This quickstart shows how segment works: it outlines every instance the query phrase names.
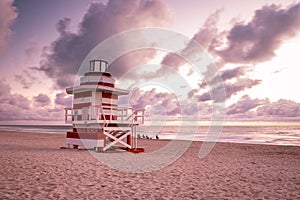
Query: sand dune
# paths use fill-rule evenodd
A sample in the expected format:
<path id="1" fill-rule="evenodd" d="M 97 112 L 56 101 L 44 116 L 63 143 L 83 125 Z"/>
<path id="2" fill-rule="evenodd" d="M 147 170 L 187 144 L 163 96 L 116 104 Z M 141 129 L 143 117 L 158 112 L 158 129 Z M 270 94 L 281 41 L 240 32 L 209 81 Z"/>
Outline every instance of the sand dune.
<path id="1" fill-rule="evenodd" d="M 300 147 L 222 143 L 218 143 L 209 155 L 202 159 L 197 157 L 202 142 L 194 142 L 180 158 L 170 165 L 159 170 L 145 173 L 128 173 L 112 169 L 97 160 L 86 150 L 60 149 L 61 145 L 66 147 L 64 135 L 51 134 L 23 133 L 0 131 L 0 160 L 1 164 L 0 177 L 0 199 L 300 199 Z M 144 147 L 147 152 L 152 152 L 166 145 L 170 141 L 154 140 L 139 140 L 139 146 Z"/>

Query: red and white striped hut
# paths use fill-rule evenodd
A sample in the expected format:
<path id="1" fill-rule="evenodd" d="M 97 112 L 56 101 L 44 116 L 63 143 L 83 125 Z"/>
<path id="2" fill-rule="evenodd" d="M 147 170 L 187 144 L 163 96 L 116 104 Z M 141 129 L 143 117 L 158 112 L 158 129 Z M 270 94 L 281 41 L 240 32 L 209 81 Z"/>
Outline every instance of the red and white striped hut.
<path id="1" fill-rule="evenodd" d="M 65 108 L 65 121 L 73 124 L 73 131 L 66 134 L 66 141 L 68 146 L 73 145 L 73 148 L 78 148 L 78 146 L 82 146 L 85 148 L 94 148 L 98 151 L 105 151 L 114 146 L 120 146 L 134 152 L 135 151 L 142 150 L 137 148 L 136 127 L 144 122 L 144 109 L 135 110 L 128 107 L 118 107 L 118 97 L 122 95 L 128 95 L 130 91 L 122 89 L 115 88 L 115 81 L 111 74 L 107 72 L 108 62 L 104 60 L 91 60 L 89 69 L 80 80 L 80 85 L 65 89 L 68 94 L 73 94 L 73 108 Z"/>

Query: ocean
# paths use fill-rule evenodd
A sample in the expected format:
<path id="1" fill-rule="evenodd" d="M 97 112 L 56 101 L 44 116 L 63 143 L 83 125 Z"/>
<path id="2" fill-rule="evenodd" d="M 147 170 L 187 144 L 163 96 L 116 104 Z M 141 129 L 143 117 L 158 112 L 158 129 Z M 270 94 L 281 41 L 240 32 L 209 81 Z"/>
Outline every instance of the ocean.
<path id="1" fill-rule="evenodd" d="M 137 128 L 137 132 L 141 137 L 145 136 L 155 139 L 156 135 L 161 139 L 170 139 L 187 140 L 202 141 L 206 140 L 206 137 L 214 137 L 220 142 L 246 143 L 253 144 L 262 144 L 283 145 L 287 145 L 300 146 L 300 125 L 270 126 L 264 126 L 226 126 L 222 127 L 222 130 L 219 135 L 213 132 L 208 135 L 209 126 L 141 126 Z M 32 132 L 49 133 L 47 134 L 55 133 L 64 134 L 68 131 L 72 130 L 72 126 L 68 125 L 0 125 L 0 130 L 4 130 L 24 132 Z"/>

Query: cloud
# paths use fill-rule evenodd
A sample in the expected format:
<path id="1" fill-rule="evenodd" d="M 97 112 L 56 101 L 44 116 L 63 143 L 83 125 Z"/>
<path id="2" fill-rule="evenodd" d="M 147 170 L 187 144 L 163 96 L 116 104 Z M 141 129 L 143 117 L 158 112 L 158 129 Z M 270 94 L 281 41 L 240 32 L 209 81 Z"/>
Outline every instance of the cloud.
<path id="1" fill-rule="evenodd" d="M 64 106 L 65 107 L 71 107 L 72 105 L 72 96 L 67 96 L 65 92 L 61 92 L 63 93 L 57 93 L 56 96 L 55 100 L 55 104 Z"/>
<path id="2" fill-rule="evenodd" d="M 51 103 L 51 99 L 45 94 L 39 94 L 39 95 L 34 97 L 35 104 L 36 106 L 40 106 L 42 107 L 47 106 Z"/>
<path id="3" fill-rule="evenodd" d="M 159 116 L 163 116 L 166 121 L 166 119 L 177 120 L 187 120 L 196 121 L 201 118 L 206 120 L 210 119 L 211 115 L 211 105 L 203 102 L 199 102 L 193 97 L 186 99 L 182 100 L 178 99 L 176 95 L 171 93 L 163 92 L 159 92 L 155 89 L 147 91 L 139 90 L 141 89 L 136 89 L 132 94 L 129 103 L 133 108 L 146 108 L 146 111 L 153 117 Z M 152 120 L 157 120 L 156 118 Z"/>
<path id="4" fill-rule="evenodd" d="M 111 72 L 114 77 L 119 78 L 124 75 L 125 75 L 126 79 L 136 80 L 137 79 L 144 79 L 157 77 L 157 76 L 156 72 L 155 74 L 151 73 L 148 75 L 144 73 L 143 73 L 142 77 L 140 73 L 134 73 L 130 70 L 134 68 L 135 67 L 141 66 L 147 64 L 147 61 L 154 57 L 156 53 L 156 50 L 152 49 L 142 49 L 140 50 L 131 52 L 127 54 L 123 55 L 117 59 L 109 65 L 109 70 L 107 71 Z M 126 74 L 127 72 L 131 72 L 127 74 Z"/>
<path id="5" fill-rule="evenodd" d="M 300 103 L 296 103 L 295 101 L 281 99 L 276 102 L 269 103 L 262 106 L 257 109 L 257 115 L 260 116 L 267 116 L 279 119 L 280 120 L 282 116 L 283 118 L 288 117 L 300 117 Z"/>
<path id="6" fill-rule="evenodd" d="M 248 70 L 249 69 L 245 66 L 239 66 L 241 67 L 236 67 L 231 69 L 227 69 L 220 71 L 217 75 L 221 77 L 219 78 L 215 76 L 217 74 L 213 74 L 214 76 L 213 75 L 210 81 L 208 78 L 206 80 L 206 81 L 203 81 L 199 84 L 199 88 L 205 88 L 207 84 L 207 80 L 211 86 L 219 84 L 220 81 L 225 82 L 232 79 L 236 78 L 240 78 L 244 76 Z"/>
<path id="7" fill-rule="evenodd" d="M 213 93 L 216 98 L 213 100 L 216 102 L 221 102 L 225 101 L 225 100 L 221 94 L 223 92 L 222 88 L 224 88 L 226 93 L 226 99 L 228 99 L 240 92 L 245 90 L 248 89 L 252 88 L 252 87 L 261 83 L 261 80 L 254 80 L 247 78 L 238 78 L 236 82 L 232 83 L 230 82 L 226 82 L 222 84 L 217 84 L 211 87 L 211 93 Z M 207 101 L 212 100 L 209 92 L 205 92 L 197 96 L 198 100 L 201 101 Z"/>
<path id="8" fill-rule="evenodd" d="M 186 61 L 182 59 L 182 58 L 177 55 L 173 53 L 168 53 L 163 59 L 161 62 L 161 64 L 166 65 L 164 66 L 173 67 L 171 68 L 178 71 L 180 66 L 186 63 Z M 169 70 L 164 70 L 165 68 L 161 67 L 163 68 L 161 68 L 156 72 L 154 73 L 159 74 L 164 74 L 168 73 Z"/>
<path id="9" fill-rule="evenodd" d="M 275 55 L 274 51 L 279 48 L 283 41 L 293 37 L 299 32 L 300 22 L 300 3 L 291 6 L 285 9 L 275 5 L 264 6 L 256 11 L 252 20 L 248 24 L 239 23 L 235 23 L 231 29 L 226 31 L 220 32 L 217 27 L 217 24 L 222 10 L 219 10 L 209 16 L 204 24 L 194 36 L 192 39 L 197 42 L 208 51 L 216 62 L 216 68 L 211 65 L 207 66 L 207 70 L 203 74 L 206 80 L 199 84 L 199 89 L 203 89 L 207 84 L 211 87 L 211 91 L 217 99 L 213 101 L 220 102 L 226 99 L 222 98 L 222 88 L 225 88 L 227 99 L 238 93 L 261 83 L 261 80 L 253 80 L 249 78 L 245 78 L 246 74 L 256 65 L 247 66 L 246 64 L 253 64 L 271 59 Z M 172 67 L 177 70 L 185 62 L 173 54 L 168 54 L 163 59 L 161 63 Z M 232 69 L 226 69 L 220 72 L 220 77 L 215 74 L 217 69 L 221 69 L 228 63 L 238 63 L 246 66 L 240 67 L 236 67 Z M 207 101 L 211 100 L 211 96 L 207 91 L 199 95 L 196 95 L 199 101 Z M 186 44 L 186 47 L 181 51 L 186 53 L 190 56 L 196 52 L 191 48 L 192 41 Z M 237 79 L 233 84 L 227 80 Z M 195 94 L 193 90 L 187 95 L 191 96 Z M 163 72 L 160 68 L 157 72 Z"/>
<path id="10" fill-rule="evenodd" d="M 29 39 L 29 47 L 25 49 L 26 61 L 28 63 L 30 63 L 35 60 L 35 59 L 40 52 L 39 44 L 35 39 L 31 39 L 30 41 Z"/>
<path id="11" fill-rule="evenodd" d="M 197 96 L 199 102 L 200 101 L 201 102 L 210 101 L 211 99 L 210 93 L 206 92 L 202 94 Z"/>
<path id="12" fill-rule="evenodd" d="M 7 96 L 11 93 L 11 89 L 10 85 L 5 82 L 5 81 L 0 79 L 0 98 L 6 97 Z"/>
<path id="13" fill-rule="evenodd" d="M 202 48 L 206 50 L 210 49 L 210 46 L 214 44 L 217 40 L 219 34 L 220 34 L 217 29 L 217 24 L 219 17 L 219 16 L 222 11 L 223 10 L 217 10 L 207 18 L 204 24 L 199 30 L 193 37 L 191 40 L 196 41 Z M 174 53 L 170 53 L 165 56 L 161 62 L 161 64 L 172 67 L 172 69 L 177 70 L 179 70 L 180 66 L 186 63 L 187 62 L 175 54 Z M 192 41 L 191 41 L 187 43 L 186 47 L 181 50 L 181 53 L 187 57 L 191 57 L 195 52 L 192 48 L 194 44 Z M 166 74 L 167 72 L 168 71 L 164 71 L 164 68 L 160 68 L 157 72 L 157 73 L 162 74 Z"/>
<path id="14" fill-rule="evenodd" d="M 300 121 L 300 103 L 293 101 L 289 100 L 281 99 L 275 102 L 270 102 L 269 99 L 257 99 L 259 98 L 252 99 L 247 95 L 245 95 L 235 103 L 228 107 L 227 112 L 227 120 L 242 121 L 246 120 L 255 121 Z"/>
<path id="15" fill-rule="evenodd" d="M 196 41 L 205 49 L 209 51 L 213 46 L 215 46 L 219 45 L 219 38 L 222 34 L 219 31 L 217 27 L 217 24 L 219 20 L 221 14 L 223 10 L 217 10 L 209 16 L 206 20 L 204 24 L 195 35 L 194 35 L 192 39 L 195 41 Z M 189 48 L 189 46 L 186 47 Z"/>
<path id="16" fill-rule="evenodd" d="M 261 82 L 261 80 L 254 80 L 247 78 L 243 79 L 241 79 L 234 83 L 229 83 L 225 84 L 226 97 L 229 98 L 233 95 L 237 94 L 237 93 L 246 89 L 249 89 L 256 85 L 260 84 Z"/>
<path id="17" fill-rule="evenodd" d="M 195 93 L 199 92 L 199 89 L 193 89 L 189 91 L 187 95 L 189 99 L 195 96 Z"/>
<path id="18" fill-rule="evenodd" d="M 227 63 L 252 64 L 269 60 L 275 56 L 275 52 L 281 45 L 285 41 L 295 36 L 299 33 L 300 21 L 300 3 L 294 4 L 287 8 L 282 8 L 276 5 L 268 5 L 256 10 L 254 16 L 250 22 L 246 23 L 236 23 L 228 30 L 220 31 L 217 26 L 222 10 L 218 10 L 211 14 L 197 33 L 195 33 L 192 39 L 200 44 L 211 56 L 216 65 L 216 69 L 220 69 Z M 175 69 L 179 69 L 185 62 L 177 56 L 172 54 L 167 54 L 163 59 L 161 63 L 172 67 Z M 187 43 L 186 47 L 181 51 L 190 56 L 196 52 L 191 48 L 192 41 Z M 204 74 L 209 83 L 215 77 L 211 77 L 212 68 L 208 66 L 207 70 Z"/>
<path id="19" fill-rule="evenodd" d="M 0 121 L 8 121 L 23 120 L 46 121 L 64 121 L 64 114 L 63 107 L 59 105 L 52 106 L 50 98 L 45 94 L 40 94 L 30 99 L 21 94 L 16 93 L 12 93 L 10 89 L 10 85 L 5 82 L 4 80 L 0 80 Z"/>
<path id="20" fill-rule="evenodd" d="M 169 11 L 165 5 L 159 0 L 152 0 L 148 1 L 142 0 L 119 1 L 111 0 L 106 4 L 97 2 L 91 3 L 79 26 L 79 31 L 76 33 L 72 33 L 68 31 L 68 26 L 70 23 L 70 19 L 63 19 L 58 22 L 57 29 L 59 33 L 59 37 L 47 48 L 49 50 L 45 54 L 44 58 L 36 69 L 43 71 L 51 78 L 55 81 L 56 86 L 59 88 L 64 88 L 73 85 L 75 75 L 81 63 L 87 54 L 98 44 L 105 39 L 117 33 L 134 28 L 149 26 L 159 26 L 165 23 L 169 18 Z M 132 60 L 131 57 L 122 60 L 122 67 L 112 67 L 112 73 L 118 75 L 128 71 L 128 67 L 136 66 L 136 59 Z M 151 56 L 147 51 L 146 56 L 139 55 L 142 59 Z M 134 63 L 130 64 L 131 60 Z"/>
<path id="21" fill-rule="evenodd" d="M 34 39 L 30 39 L 28 42 L 28 46 L 25 50 L 24 52 L 25 56 L 25 60 L 22 64 L 24 69 L 19 72 L 21 73 L 16 74 L 14 78 L 16 82 L 19 82 L 24 89 L 28 89 L 32 87 L 35 84 L 40 84 L 42 79 L 42 81 L 44 81 L 43 76 L 39 71 L 36 71 L 34 67 L 29 67 L 27 66 L 31 66 L 37 62 L 39 57 L 40 52 L 39 43 Z"/>
<path id="22" fill-rule="evenodd" d="M 221 72 L 221 77 L 223 81 L 226 81 L 234 78 L 238 78 L 244 75 L 245 75 L 245 67 L 235 67 L 237 68 L 229 69 L 225 70 Z"/>
<path id="23" fill-rule="evenodd" d="M 259 106 L 269 103 L 270 103 L 268 99 L 262 100 L 257 98 L 255 99 L 251 99 L 248 95 L 244 95 L 238 102 L 232 105 L 227 108 L 227 114 L 229 115 L 240 114 L 244 114 L 250 110 L 258 107 Z"/>
<path id="24" fill-rule="evenodd" d="M 30 108 L 30 104 L 31 102 L 27 98 L 20 94 L 11 94 L 11 88 L 9 84 L 2 80 L 0 80 L 0 96 L 1 110 L 9 112 L 9 108 L 12 107 L 23 110 L 27 110 Z M 1 112 L 0 113 L 2 116 Z"/>
<path id="25" fill-rule="evenodd" d="M 38 77 L 39 79 L 40 74 L 36 73 L 37 72 L 31 69 L 24 69 L 21 74 L 19 74 L 15 75 L 15 81 L 19 82 L 22 86 L 25 89 L 29 89 L 30 87 L 38 82 Z"/>
<path id="26" fill-rule="evenodd" d="M 13 5 L 13 1 L 15 0 L 1 0 L 0 3 L 0 53 L 2 52 L 5 46 L 6 42 L 8 38 L 12 33 L 11 26 L 17 17 L 18 15 L 16 8 Z"/>
<path id="27" fill-rule="evenodd" d="M 246 24 L 238 23 L 234 25 L 227 35 L 228 46 L 223 50 L 215 51 L 225 62 L 238 63 L 254 63 L 266 61 L 272 59 L 275 55 L 275 50 L 279 48 L 284 41 L 293 37 L 299 33 L 300 21 L 300 3 L 291 6 L 285 9 L 275 5 L 271 5 L 265 6 L 260 9 L 256 10 L 255 14 L 251 21 Z"/>
<path id="28" fill-rule="evenodd" d="M 175 106 L 177 105 L 177 99 L 175 95 L 170 93 L 164 92 L 157 92 L 155 88 L 154 88 L 149 91 L 145 91 L 138 89 L 134 90 L 134 91 L 131 95 L 130 101 L 129 104 L 134 108 L 144 108 L 150 105 L 151 106 L 163 106 L 167 113 L 169 114 L 174 113 L 174 109 L 175 109 L 179 106 Z"/>
<path id="29" fill-rule="evenodd" d="M 1 99 L 2 106 L 4 107 L 5 105 L 6 104 L 22 109 L 28 110 L 30 107 L 30 100 L 27 99 L 27 98 L 20 94 L 12 94 L 8 96 Z"/>

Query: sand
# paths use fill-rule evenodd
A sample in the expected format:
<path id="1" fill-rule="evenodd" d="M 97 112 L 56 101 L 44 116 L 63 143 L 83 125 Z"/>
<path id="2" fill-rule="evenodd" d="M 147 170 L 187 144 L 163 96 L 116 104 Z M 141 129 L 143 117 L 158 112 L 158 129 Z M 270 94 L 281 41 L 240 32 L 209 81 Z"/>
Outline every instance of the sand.
<path id="1" fill-rule="evenodd" d="M 170 165 L 159 170 L 145 173 L 127 173 L 115 170 L 103 164 L 96 159 L 86 150 L 60 149 L 61 145 L 66 147 L 64 135 L 60 134 L 24 133 L 0 131 L 0 160 L 1 164 L 0 177 L 0 199 L 300 199 L 300 147 L 286 146 L 259 145 L 224 143 L 218 143 L 209 155 L 202 159 L 197 157 L 202 142 L 193 142 L 189 149 L 176 161 Z M 149 152 L 166 145 L 169 141 L 155 140 L 140 140 L 139 144 Z"/>

